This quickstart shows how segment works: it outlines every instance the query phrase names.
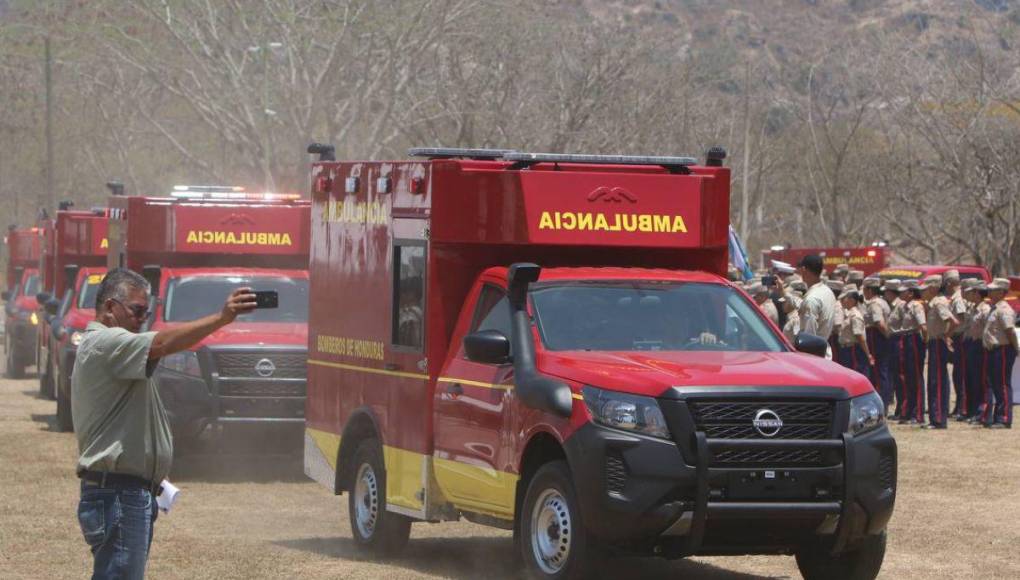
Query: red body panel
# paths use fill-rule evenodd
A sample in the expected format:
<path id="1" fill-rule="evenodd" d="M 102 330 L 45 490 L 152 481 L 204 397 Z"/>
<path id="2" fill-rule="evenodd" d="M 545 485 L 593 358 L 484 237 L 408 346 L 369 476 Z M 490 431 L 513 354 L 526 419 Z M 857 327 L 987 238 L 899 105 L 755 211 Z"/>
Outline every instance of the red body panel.
<path id="1" fill-rule="evenodd" d="M 9 230 L 5 239 L 7 247 L 7 263 L 6 280 L 8 288 L 21 281 L 15 274 L 15 268 L 37 268 L 41 257 L 43 241 L 41 229 L 34 228 L 15 228 Z"/>
<path id="2" fill-rule="evenodd" d="M 791 248 L 780 250 L 763 250 L 762 255 L 762 269 L 769 268 L 771 260 L 777 260 L 796 266 L 802 258 L 808 255 L 817 254 L 822 256 L 825 269 L 830 272 L 839 264 L 846 263 L 852 269 L 863 271 L 867 277 L 888 266 L 888 257 L 885 247 L 829 247 L 827 248 Z"/>

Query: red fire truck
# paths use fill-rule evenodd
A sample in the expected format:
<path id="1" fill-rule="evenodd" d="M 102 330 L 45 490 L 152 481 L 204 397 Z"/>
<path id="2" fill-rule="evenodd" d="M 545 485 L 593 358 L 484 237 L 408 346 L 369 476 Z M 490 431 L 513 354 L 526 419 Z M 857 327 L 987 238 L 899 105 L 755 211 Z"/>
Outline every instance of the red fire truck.
<path id="1" fill-rule="evenodd" d="M 66 431 L 71 430 L 70 403 L 70 373 L 73 368 L 76 350 L 85 326 L 95 317 L 94 305 L 95 291 L 104 274 L 108 246 L 106 209 L 78 211 L 62 208 L 57 214 L 51 237 L 53 242 L 46 244 L 43 252 L 41 274 L 45 291 L 38 296 L 44 313 L 40 320 L 38 361 L 40 392 L 57 400 L 57 416 L 59 429 Z"/>
<path id="2" fill-rule="evenodd" d="M 36 295 L 41 289 L 39 273 L 38 269 L 43 241 L 43 229 L 38 227 L 22 228 L 11 226 L 5 239 L 7 246 L 7 265 L 6 278 L 8 286 L 1 296 L 5 301 L 5 352 L 6 360 L 5 373 L 8 378 L 22 378 L 26 367 L 35 364 L 39 318 Z"/>
<path id="3" fill-rule="evenodd" d="M 698 554 L 795 554 L 807 578 L 873 578 L 881 563 L 896 488 L 896 446 L 883 418 L 883 403 L 864 377 L 824 359 L 825 340 L 804 334 L 790 345 L 744 294 L 725 281 L 730 176 L 721 150 L 711 150 L 704 166 L 689 158 L 529 154 L 495 150 L 411 150 L 417 161 L 334 162 L 326 145 L 309 148 L 326 158 L 313 165 L 311 318 L 305 450 L 305 473 L 338 494 L 346 491 L 355 545 L 372 555 L 389 556 L 404 547 L 412 521 L 466 520 L 512 530 L 529 575 L 538 578 L 584 578 L 597 552 L 612 550 L 674 558 Z"/>
<path id="4" fill-rule="evenodd" d="M 125 266 L 143 274 L 151 282 L 154 300 L 150 329 L 158 330 L 219 311 L 230 292 L 241 286 L 278 291 L 279 308 L 257 310 L 209 336 L 193 349 L 163 358 L 154 376 L 177 436 L 185 442 L 196 438 L 210 425 L 269 423 L 292 423 L 298 430 L 304 419 L 307 350 L 309 202 L 296 195 L 250 194 L 230 188 L 177 186 L 172 197 L 110 197 L 109 268 Z"/>
<path id="5" fill-rule="evenodd" d="M 810 248 L 787 248 L 779 246 L 762 252 L 762 269 L 769 269 L 772 259 L 796 266 L 803 257 L 814 254 L 822 256 L 825 269 L 830 272 L 839 264 L 847 264 L 851 269 L 863 271 L 867 277 L 886 267 L 888 262 L 886 246 Z"/>

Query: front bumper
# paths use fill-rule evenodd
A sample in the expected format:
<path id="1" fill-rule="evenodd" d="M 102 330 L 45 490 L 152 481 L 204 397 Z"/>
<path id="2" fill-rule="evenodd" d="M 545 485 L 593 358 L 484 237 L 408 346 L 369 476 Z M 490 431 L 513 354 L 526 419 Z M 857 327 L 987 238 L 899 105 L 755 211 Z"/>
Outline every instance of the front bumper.
<path id="1" fill-rule="evenodd" d="M 36 347 L 38 327 L 31 324 L 27 319 L 18 319 L 13 321 L 9 321 L 7 325 L 8 342 L 11 346 L 16 357 L 26 365 L 30 365 L 35 364 Z"/>
<path id="2" fill-rule="evenodd" d="M 834 552 L 851 549 L 868 535 L 882 533 L 893 513 L 896 483 L 896 444 L 886 426 L 856 437 L 844 432 L 821 440 L 710 439 L 693 428 L 694 422 L 684 400 L 659 400 L 675 440 L 669 441 L 641 436 L 588 423 L 568 439 L 565 451 L 574 474 L 582 517 L 593 534 L 604 541 L 630 550 L 679 557 L 697 554 L 761 554 L 790 553 L 803 546 L 821 544 Z M 715 454 L 732 450 L 754 452 L 793 450 L 816 451 L 828 460 L 811 467 L 754 465 L 744 467 L 720 466 L 714 462 Z M 846 418 L 850 401 L 836 401 L 836 422 Z M 769 400 L 774 400 L 777 394 L 769 391 Z"/>

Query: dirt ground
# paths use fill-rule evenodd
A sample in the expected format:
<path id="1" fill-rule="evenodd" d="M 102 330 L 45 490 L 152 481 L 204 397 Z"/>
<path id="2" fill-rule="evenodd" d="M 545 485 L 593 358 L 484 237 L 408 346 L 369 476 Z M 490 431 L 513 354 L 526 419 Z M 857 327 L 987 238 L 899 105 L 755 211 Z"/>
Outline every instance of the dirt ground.
<path id="1" fill-rule="evenodd" d="M 360 560 L 353 554 L 346 512 L 346 496 L 339 499 L 302 475 L 299 445 L 288 454 L 258 455 L 265 442 L 247 439 L 230 442 L 224 454 L 205 454 L 176 460 L 172 479 L 184 492 L 171 514 L 159 516 L 149 568 L 149 578 L 214 579 L 235 578 L 485 578 L 492 580 L 515 578 L 510 533 L 465 523 L 433 525 L 416 523 L 408 550 L 402 558 L 385 564 Z M 948 431 L 930 432 L 895 426 L 900 452 L 899 493 L 882 578 L 1020 578 L 1020 430 L 989 431 L 953 423 Z M 90 573 L 90 558 L 74 516 L 79 488 L 74 472 L 76 446 L 72 435 L 54 432 L 55 403 L 37 398 L 37 380 L 0 380 L 0 574 L 5 579 L 83 578 Z M 672 563 L 653 559 L 617 559 L 607 565 L 605 577 L 634 580 L 670 577 L 713 579 L 800 578 L 792 557 L 745 557 L 741 558 L 703 558 Z M 290 444 L 278 441 L 276 451 Z"/>

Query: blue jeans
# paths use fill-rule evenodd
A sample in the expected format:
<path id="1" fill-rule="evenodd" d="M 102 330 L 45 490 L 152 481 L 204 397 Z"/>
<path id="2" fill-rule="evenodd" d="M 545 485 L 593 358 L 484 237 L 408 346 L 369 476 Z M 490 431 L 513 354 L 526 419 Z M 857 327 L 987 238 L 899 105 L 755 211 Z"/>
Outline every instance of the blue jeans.
<path id="1" fill-rule="evenodd" d="M 158 507 L 150 490 L 134 487 L 99 486 L 87 485 L 83 482 L 78 510 L 78 517 L 82 532 L 94 556 L 93 580 L 121 579 L 132 580 L 144 578 L 146 564 L 153 535 L 153 525 L 157 517 Z"/>

